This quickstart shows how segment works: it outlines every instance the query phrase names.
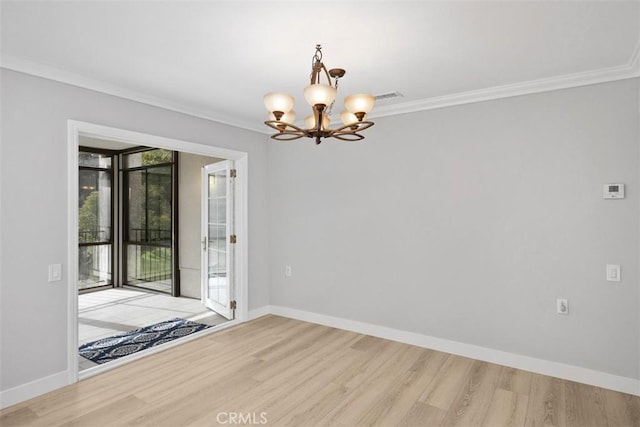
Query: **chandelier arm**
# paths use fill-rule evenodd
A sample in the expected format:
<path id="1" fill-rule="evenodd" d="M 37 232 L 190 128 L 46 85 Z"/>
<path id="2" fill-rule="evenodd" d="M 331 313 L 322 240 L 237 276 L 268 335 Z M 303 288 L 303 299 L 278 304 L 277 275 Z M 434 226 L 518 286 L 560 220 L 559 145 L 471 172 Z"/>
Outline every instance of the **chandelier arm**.
<path id="1" fill-rule="evenodd" d="M 335 133 L 331 135 L 332 137 L 342 141 L 346 141 L 351 142 L 359 141 L 365 138 L 364 136 L 354 132 L 350 132 L 348 133 L 339 133 L 337 134 Z"/>
<path id="2" fill-rule="evenodd" d="M 271 135 L 270 138 L 275 140 L 284 141 L 290 141 L 294 140 L 299 139 L 306 136 L 305 134 L 294 133 L 290 133 L 286 132 L 288 133 L 280 133 Z"/>
<path id="3" fill-rule="evenodd" d="M 333 133 L 344 134 L 353 134 L 369 128 L 375 124 L 369 121 L 363 121 L 361 122 L 357 122 L 337 128 L 337 129 L 333 130 Z"/>
<path id="4" fill-rule="evenodd" d="M 321 69 L 324 71 L 330 87 L 335 87 L 332 83 L 330 75 L 328 71 L 323 63 L 321 63 Z M 320 78 L 319 80 L 318 78 L 318 84 L 319 82 Z"/>
<path id="5" fill-rule="evenodd" d="M 279 121 L 275 120 L 270 120 L 263 122 L 268 126 L 282 133 L 299 132 L 304 133 L 308 132 L 306 130 L 299 127 L 293 124 Z M 282 125 L 286 126 L 283 128 L 277 127 L 278 125 L 282 126 Z M 289 130 L 288 128 L 292 128 L 294 130 Z"/>

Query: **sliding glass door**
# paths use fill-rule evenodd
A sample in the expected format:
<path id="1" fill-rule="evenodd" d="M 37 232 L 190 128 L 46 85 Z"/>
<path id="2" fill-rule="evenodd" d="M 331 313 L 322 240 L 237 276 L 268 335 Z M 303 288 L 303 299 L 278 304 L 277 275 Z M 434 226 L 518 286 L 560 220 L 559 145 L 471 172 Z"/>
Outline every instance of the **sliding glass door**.
<path id="1" fill-rule="evenodd" d="M 176 253 L 174 243 L 175 223 L 174 219 L 175 177 L 175 152 L 159 149 L 123 154 L 123 284 L 176 295 L 178 294 L 174 271 Z"/>
<path id="2" fill-rule="evenodd" d="M 113 158 L 111 154 L 87 151 L 81 148 L 79 155 L 79 209 L 78 213 L 79 233 L 79 290 L 95 289 L 113 286 Z"/>

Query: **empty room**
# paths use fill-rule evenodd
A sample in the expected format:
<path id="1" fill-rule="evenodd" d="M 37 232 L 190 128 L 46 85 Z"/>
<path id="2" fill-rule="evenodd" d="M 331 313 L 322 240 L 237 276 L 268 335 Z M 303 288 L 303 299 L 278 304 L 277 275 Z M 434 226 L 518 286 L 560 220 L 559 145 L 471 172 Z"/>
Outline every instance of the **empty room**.
<path id="1" fill-rule="evenodd" d="M 178 1 L 0 1 L 0 426 L 203 426 L 226 425 L 313 426 L 640 426 L 640 1 Z"/>

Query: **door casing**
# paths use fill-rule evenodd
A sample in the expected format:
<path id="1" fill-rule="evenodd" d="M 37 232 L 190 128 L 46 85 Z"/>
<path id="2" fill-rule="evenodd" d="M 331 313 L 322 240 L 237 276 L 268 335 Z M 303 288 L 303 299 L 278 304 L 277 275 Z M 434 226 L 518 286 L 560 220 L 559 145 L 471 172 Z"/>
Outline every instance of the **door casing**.
<path id="1" fill-rule="evenodd" d="M 235 279 L 235 299 L 237 303 L 235 320 L 226 323 L 221 327 L 228 327 L 248 320 L 248 153 L 234 150 L 110 127 L 92 123 L 73 120 L 67 120 L 67 148 L 68 152 L 67 173 L 68 219 L 67 266 L 67 298 L 68 302 L 67 319 L 67 362 L 68 384 L 74 383 L 81 379 L 109 370 L 135 359 L 167 348 L 171 342 L 159 350 L 153 348 L 134 355 L 86 370 L 80 376 L 78 370 L 78 306 L 77 291 L 78 269 L 78 156 L 80 135 L 111 141 L 158 148 L 232 160 L 237 173 L 235 184 L 235 232 L 237 239 L 234 269 Z M 192 338 L 219 330 L 215 327 L 191 335 Z"/>

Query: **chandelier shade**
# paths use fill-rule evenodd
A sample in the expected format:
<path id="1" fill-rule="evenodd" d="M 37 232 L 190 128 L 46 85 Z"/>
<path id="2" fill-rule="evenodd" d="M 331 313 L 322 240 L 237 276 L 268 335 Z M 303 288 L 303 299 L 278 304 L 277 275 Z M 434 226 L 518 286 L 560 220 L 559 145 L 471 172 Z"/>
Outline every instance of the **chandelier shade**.
<path id="1" fill-rule="evenodd" d="M 373 122 L 364 120 L 366 116 L 373 108 L 375 101 L 375 96 L 368 94 L 359 94 L 348 96 L 344 99 L 346 111 L 341 112 L 340 117 L 344 125 L 335 129 L 330 128 L 330 115 L 337 96 L 338 82 L 346 73 L 345 69 L 336 68 L 328 70 L 322 62 L 321 46 L 317 45 L 315 54 L 312 60 L 310 84 L 304 88 L 304 98 L 312 109 L 312 114 L 304 119 L 304 129 L 294 124 L 296 115 L 293 109 L 295 101 L 293 97 L 284 93 L 274 92 L 269 93 L 264 96 L 264 104 L 270 114 L 265 124 L 278 132 L 270 138 L 283 141 L 288 141 L 306 137 L 314 139 L 316 144 L 320 144 L 322 138 L 334 138 L 345 141 L 358 141 L 365 138 L 359 132 L 373 126 Z M 320 82 L 322 75 L 326 76 L 327 84 Z"/>
<path id="2" fill-rule="evenodd" d="M 296 117 L 296 112 L 293 110 L 288 111 L 290 112 L 285 113 L 281 116 L 280 121 L 288 123 L 292 123 L 294 122 Z M 274 113 L 269 113 L 269 119 L 267 120 L 276 120 Z"/>
<path id="3" fill-rule="evenodd" d="M 357 94 L 355 95 L 347 96 L 344 101 L 346 109 L 350 112 L 355 114 L 362 113 L 369 113 L 372 109 L 375 103 L 375 99 L 372 95 L 366 94 Z"/>
<path id="4" fill-rule="evenodd" d="M 307 129 L 316 129 L 317 127 L 316 115 L 312 115 L 305 118 L 305 125 Z M 328 129 L 330 124 L 330 120 L 329 116 L 323 114 L 322 119 L 322 127 L 323 131 Z"/>
<path id="5" fill-rule="evenodd" d="M 293 107 L 295 101 L 293 97 L 289 95 L 284 93 L 273 92 L 265 95 L 263 99 L 264 100 L 264 104 L 268 111 L 272 112 L 279 112 L 286 113 L 290 111 Z"/>
<path id="6" fill-rule="evenodd" d="M 328 106 L 332 104 L 335 100 L 337 95 L 337 90 L 333 87 L 323 84 L 312 84 L 305 87 L 304 92 L 304 96 L 306 100 L 311 107 L 318 105 L 323 105 Z"/>
<path id="7" fill-rule="evenodd" d="M 358 120 L 354 113 L 347 111 L 342 111 L 340 115 L 343 124 L 348 126 L 358 122 Z"/>

